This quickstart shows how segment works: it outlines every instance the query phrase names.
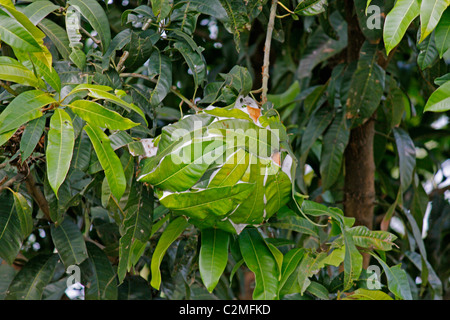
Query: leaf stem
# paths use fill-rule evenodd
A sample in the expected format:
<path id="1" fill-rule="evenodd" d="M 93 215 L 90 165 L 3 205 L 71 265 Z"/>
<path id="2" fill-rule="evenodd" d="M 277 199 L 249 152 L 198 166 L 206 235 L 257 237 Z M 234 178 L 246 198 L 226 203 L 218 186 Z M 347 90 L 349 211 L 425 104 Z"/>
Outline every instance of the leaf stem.
<path id="1" fill-rule="evenodd" d="M 274 23 L 276 14 L 277 4 L 280 3 L 276 0 L 272 0 L 270 11 L 269 22 L 268 21 L 267 31 L 264 48 L 264 60 L 262 68 L 262 84 L 261 105 L 267 102 L 268 83 L 269 77 L 270 53 L 272 35 L 274 27 Z"/>
<path id="2" fill-rule="evenodd" d="M 199 108 L 191 101 L 180 92 L 179 91 L 175 86 L 170 86 L 170 92 L 174 94 L 178 97 L 192 109 L 198 112 L 202 110 Z M 140 74 L 136 73 L 122 73 L 118 76 L 123 77 L 129 77 L 140 78 L 154 83 L 158 83 L 157 82 L 156 80 L 145 75 Z"/>
<path id="3" fill-rule="evenodd" d="M 15 96 L 19 95 L 18 94 L 17 92 L 8 85 L 2 81 L 0 79 L 0 87 L 4 88 L 7 92 Z"/>

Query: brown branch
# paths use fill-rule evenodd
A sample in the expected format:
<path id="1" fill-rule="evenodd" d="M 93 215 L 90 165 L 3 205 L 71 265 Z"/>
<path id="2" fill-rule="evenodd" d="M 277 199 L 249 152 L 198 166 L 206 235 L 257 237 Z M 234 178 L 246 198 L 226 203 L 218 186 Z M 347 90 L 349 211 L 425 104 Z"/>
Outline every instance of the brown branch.
<path id="1" fill-rule="evenodd" d="M 268 25 L 264 48 L 264 57 L 262 69 L 262 84 L 261 105 L 267 102 L 268 83 L 269 77 L 270 53 L 271 44 L 272 36 L 276 14 L 277 5 L 278 1 L 277 0 L 273 0 L 271 5 Z"/>
<path id="2" fill-rule="evenodd" d="M 35 180 L 32 173 L 30 172 L 27 176 L 25 180 L 26 184 L 26 187 L 28 192 L 36 202 L 44 214 L 47 220 L 52 221 L 50 215 L 50 210 L 49 205 L 44 195 L 40 189 L 36 184 Z"/>
<path id="3" fill-rule="evenodd" d="M 24 178 L 22 174 L 17 174 L 12 178 L 8 180 L 7 181 L 8 177 L 6 175 L 0 182 L 0 192 L 1 192 L 5 189 L 9 188 L 10 187 L 16 182 Z"/>

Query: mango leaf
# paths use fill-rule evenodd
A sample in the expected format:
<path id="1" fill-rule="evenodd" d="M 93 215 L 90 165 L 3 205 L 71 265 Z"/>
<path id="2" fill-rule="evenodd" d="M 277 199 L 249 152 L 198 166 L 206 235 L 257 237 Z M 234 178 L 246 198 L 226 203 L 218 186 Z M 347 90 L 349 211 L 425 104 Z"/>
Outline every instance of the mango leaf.
<path id="1" fill-rule="evenodd" d="M 325 252 L 315 254 L 307 252 L 303 257 L 300 263 L 298 273 L 297 281 L 299 285 L 299 292 L 302 296 L 311 283 L 311 281 L 309 278 L 318 273 L 320 269 L 320 265 L 327 256 Z"/>
<path id="2" fill-rule="evenodd" d="M 85 68 L 86 64 L 86 56 L 84 52 L 80 49 L 75 47 L 76 48 L 73 48 L 71 54 L 70 52 L 69 59 L 81 70 L 83 70 Z"/>
<path id="3" fill-rule="evenodd" d="M 202 55 L 197 52 L 193 50 L 186 44 L 182 42 L 174 42 L 174 48 L 178 50 L 182 54 L 189 68 L 193 75 L 195 88 L 203 85 L 206 80 L 207 72 L 207 68 L 206 64 Z"/>
<path id="4" fill-rule="evenodd" d="M 311 281 L 310 285 L 307 287 L 306 291 L 313 295 L 322 300 L 330 300 L 329 296 L 329 292 L 327 288 L 323 285 L 318 282 L 314 281 Z"/>
<path id="5" fill-rule="evenodd" d="M 85 296 L 85 300 L 117 300 L 118 293 L 117 288 L 116 275 L 107 256 L 104 251 L 92 243 L 88 242 L 86 246 L 88 254 L 88 258 L 80 265 L 82 272 L 82 281 L 84 277 L 83 283 L 86 283 Z"/>
<path id="6" fill-rule="evenodd" d="M 22 163 L 27 160 L 34 150 L 36 146 L 40 140 L 44 131 L 46 121 L 46 117 L 41 117 L 30 121 L 26 127 L 22 135 L 22 139 L 20 141 L 20 147 L 21 157 Z"/>
<path id="7" fill-rule="evenodd" d="M 390 296 L 383 292 L 378 290 L 370 290 L 362 288 L 359 288 L 349 295 L 348 295 L 344 298 L 341 300 L 393 300 Z"/>
<path id="8" fill-rule="evenodd" d="M 122 165 L 110 144 L 110 140 L 102 130 L 96 127 L 92 126 L 89 123 L 83 128 L 88 135 L 93 145 L 99 161 L 105 173 L 105 175 L 112 193 L 117 199 L 120 199 L 125 191 L 126 187 L 126 181 Z"/>
<path id="9" fill-rule="evenodd" d="M 0 37 L 2 41 L 8 44 L 15 49 L 17 49 L 28 52 L 42 52 L 43 50 L 39 43 L 30 31 L 28 30 L 16 20 L 8 16 L 4 15 L 0 15 Z"/>
<path id="10" fill-rule="evenodd" d="M 17 272 L 13 267 L 6 264 L 1 264 L 0 267 L 0 300 L 4 300 L 6 296 L 6 293 L 10 284 L 15 276 Z"/>
<path id="11" fill-rule="evenodd" d="M 394 242 L 397 238 L 394 234 L 388 232 L 382 231 L 373 231 L 364 226 L 357 226 L 347 230 L 347 233 L 352 237 L 354 242 L 356 246 L 367 248 L 372 248 L 376 250 L 388 251 L 392 249 Z"/>
<path id="12" fill-rule="evenodd" d="M 361 49 L 360 56 L 355 73 L 353 74 L 352 79 L 348 93 L 348 98 L 346 103 L 348 115 L 355 117 L 358 124 L 364 120 L 371 117 L 379 105 L 384 91 L 385 75 L 385 71 L 377 64 L 378 54 L 377 45 L 373 45 L 368 42 L 366 42 Z"/>
<path id="13" fill-rule="evenodd" d="M 53 242 L 58 253 L 67 270 L 70 265 L 78 265 L 85 260 L 88 256 L 86 247 L 85 242 L 81 233 L 77 225 L 70 220 L 70 218 L 65 218 L 60 225 L 57 226 L 54 224 L 51 225 L 51 234 Z"/>
<path id="14" fill-rule="evenodd" d="M 65 30 L 57 24 L 51 20 L 47 19 L 42 19 L 38 24 L 38 26 L 46 35 L 53 43 L 61 55 L 65 60 L 69 60 L 69 57 L 72 51 L 70 47 L 70 43 L 67 34 Z"/>
<path id="15" fill-rule="evenodd" d="M 298 216 L 289 216 L 285 217 L 279 218 L 274 222 L 270 223 L 271 226 L 275 228 L 291 230 L 301 233 L 307 234 L 319 238 L 319 232 L 318 228 L 306 219 Z"/>
<path id="16" fill-rule="evenodd" d="M 31 90 L 19 94 L 4 110 L 0 115 L 0 134 L 2 134 L 17 128 L 29 121 L 41 117 L 43 114 L 40 109 L 51 103 L 56 102 L 51 96 L 46 93 L 39 90 Z"/>
<path id="17" fill-rule="evenodd" d="M 96 89 L 100 87 L 97 86 L 95 87 L 88 87 L 89 94 L 92 98 L 99 99 L 103 99 L 107 101 L 111 102 L 125 109 L 130 112 L 131 110 L 139 114 L 148 126 L 148 124 L 145 115 L 141 109 L 135 105 L 131 103 L 128 103 L 115 95 L 106 91 L 101 89 Z M 109 88 L 110 91 L 112 89 L 106 86 L 99 86 L 102 88 Z M 79 88 L 75 88 L 73 89 L 82 90 Z M 72 91 L 71 94 L 73 93 Z"/>
<path id="18" fill-rule="evenodd" d="M 441 59 L 450 47 L 450 9 L 447 9 L 443 14 L 440 21 L 436 27 L 435 32 L 435 36 L 436 46 L 439 53 L 439 55 Z"/>
<path id="19" fill-rule="evenodd" d="M 230 72 L 226 74 L 222 73 L 220 75 L 225 81 L 225 85 L 231 86 L 233 88 L 238 92 L 238 95 L 246 96 L 251 90 L 253 85 L 252 77 L 247 68 L 240 66 L 234 66 L 230 71 Z"/>
<path id="20" fill-rule="evenodd" d="M 358 279 L 361 273 L 363 265 L 363 258 L 356 247 L 352 235 L 347 232 L 345 226 L 341 222 L 341 229 L 344 240 L 345 247 L 344 266 L 344 290 L 348 290 L 352 286 L 354 281 Z"/>
<path id="21" fill-rule="evenodd" d="M 189 5 L 192 10 L 208 15 L 212 16 L 216 18 L 221 21 L 227 18 L 227 12 L 222 6 L 219 0 L 211 0 L 207 1 L 199 0 L 189 0 Z"/>
<path id="22" fill-rule="evenodd" d="M 49 183 L 56 195 L 58 195 L 58 189 L 64 181 L 69 170 L 73 152 L 74 144 L 74 131 L 72 121 L 69 115 L 64 110 L 57 108 L 51 118 L 50 123 L 50 129 L 48 133 L 48 144 L 46 149 L 47 165 L 47 174 Z"/>
<path id="23" fill-rule="evenodd" d="M 253 293 L 253 300 L 275 300 L 278 296 L 278 278 L 279 272 L 276 260 L 257 229 L 252 228 L 243 230 L 239 237 L 239 246 L 244 260 L 247 266 L 255 275 L 255 287 Z"/>
<path id="24" fill-rule="evenodd" d="M 97 1 L 93 0 L 71 0 L 67 2 L 76 8 L 83 16 L 89 23 L 98 34 L 102 45 L 103 54 L 107 49 L 111 40 L 110 26 L 108 18 L 105 12 L 101 6 Z"/>
<path id="25" fill-rule="evenodd" d="M 136 183 L 133 187 L 133 193 L 130 197 L 126 210 L 127 214 L 125 219 L 123 222 L 123 228 L 125 232 L 121 238 L 119 244 L 119 259 L 118 272 L 119 283 L 122 283 L 123 279 L 125 278 L 126 272 L 130 270 L 133 263 L 132 258 L 132 253 L 134 246 L 145 245 L 151 235 L 152 229 L 152 219 L 151 219 L 153 204 L 152 200 L 153 194 L 150 194 L 147 189 L 143 184 L 136 185 Z"/>
<path id="26" fill-rule="evenodd" d="M 129 119 L 122 117 L 119 113 L 109 110 L 97 103 L 91 101 L 85 100 L 78 100 L 69 104 L 70 109 L 76 114 L 89 123 L 94 126 L 105 128 L 112 130 L 125 130 L 129 129 L 138 125 Z"/>
<path id="27" fill-rule="evenodd" d="M 212 215 L 222 217 L 234 210 L 238 204 L 248 197 L 254 186 L 251 184 L 242 183 L 234 186 L 217 187 L 198 191 L 174 193 L 159 197 L 161 203 L 167 208 L 180 215 L 187 211 L 192 216 L 191 209 L 196 208 L 193 217 L 203 220 Z"/>
<path id="28" fill-rule="evenodd" d="M 161 282 L 161 278 L 160 265 L 165 254 L 167 250 L 170 246 L 181 234 L 185 230 L 188 225 L 187 220 L 183 217 L 178 217 L 169 224 L 162 234 L 154 251 L 152 256 L 151 263 L 151 281 L 150 283 L 153 288 L 159 290 Z"/>
<path id="29" fill-rule="evenodd" d="M 154 15 L 158 17 L 159 21 L 167 17 L 171 9 L 171 7 L 168 0 L 151 0 L 152 10 Z"/>
<path id="30" fill-rule="evenodd" d="M 401 188 L 403 192 L 409 187 L 412 181 L 413 175 L 414 170 L 416 165 L 416 154 L 415 147 L 414 143 L 410 137 L 407 132 L 400 128 L 393 128 L 394 137 L 396 142 L 399 158 L 400 178 Z"/>
<path id="31" fill-rule="evenodd" d="M 350 129 L 348 128 L 345 115 L 342 112 L 337 114 L 337 115 L 324 135 L 323 140 L 323 146 L 321 158 L 320 169 L 322 180 L 322 185 L 325 190 L 329 189 L 334 184 L 338 178 L 341 170 L 341 166 L 344 152 L 349 140 L 350 134 Z"/>
<path id="32" fill-rule="evenodd" d="M 34 25 L 36 25 L 49 14 L 54 11 L 60 8 L 58 5 L 56 5 L 49 1 L 45 0 L 41 0 L 38 2 L 33 2 L 25 7 L 23 10 L 23 12 Z"/>
<path id="33" fill-rule="evenodd" d="M 215 228 L 203 229 L 201 235 L 201 246 L 199 260 L 199 268 L 201 277 L 204 284 L 209 292 L 213 291 L 217 284 L 226 267 L 228 259 L 229 233 Z"/>
<path id="34" fill-rule="evenodd" d="M 39 79 L 35 76 L 33 72 L 28 69 L 18 61 L 12 58 L 5 56 L 0 56 L 0 79 L 17 83 L 31 86 L 36 87 L 40 87 Z"/>
<path id="35" fill-rule="evenodd" d="M 170 60 L 167 56 L 160 53 L 159 50 L 155 50 L 152 54 L 150 58 L 149 65 L 149 73 L 158 75 L 158 78 L 156 84 L 150 95 L 150 99 L 152 106 L 158 106 L 166 96 L 169 92 L 172 84 L 172 64 Z"/>
<path id="36" fill-rule="evenodd" d="M 450 110 L 450 81 L 443 83 L 437 90 L 436 89 L 433 93 L 429 98 L 425 106 L 424 111 L 439 112 L 444 112 Z"/>
<path id="37" fill-rule="evenodd" d="M 387 14 L 384 25 L 383 35 L 387 56 L 391 52 L 393 48 L 397 46 L 400 42 L 405 34 L 407 29 L 414 19 L 418 16 L 421 11 L 420 6 L 420 2 L 417 0 L 398 0 L 392 10 Z"/>
<path id="38" fill-rule="evenodd" d="M 16 275 L 10 285 L 6 296 L 6 300 L 41 300 L 45 286 L 50 283 L 58 263 L 58 255 L 56 254 L 49 255 L 39 254 L 29 260 L 21 270 Z"/>
<path id="39" fill-rule="evenodd" d="M 281 276 L 279 284 L 279 295 L 282 296 L 287 293 L 291 293 L 289 289 L 295 283 L 297 283 L 297 274 L 295 274 L 300 262 L 304 255 L 304 249 L 298 248 L 294 248 L 287 252 L 284 257 L 281 270 Z M 289 281 L 289 280 L 293 274 L 296 280 L 293 281 Z"/>
<path id="40" fill-rule="evenodd" d="M 22 194 L 18 192 L 12 191 L 14 198 L 14 206 L 18 218 L 20 223 L 21 231 L 22 238 L 25 239 L 29 236 L 33 229 L 34 225 L 33 226 L 32 209 L 26 199 Z"/>
<path id="41" fill-rule="evenodd" d="M 424 261 L 426 262 L 426 266 L 428 270 L 428 282 L 431 287 L 433 291 L 434 297 L 434 299 L 442 299 L 442 295 L 443 291 L 442 282 L 436 273 L 431 265 L 428 261 Z M 418 253 L 409 251 L 405 251 L 405 255 L 414 265 L 419 271 L 422 271 L 422 261 L 423 261 L 421 257 Z"/>
<path id="42" fill-rule="evenodd" d="M 125 29 L 118 33 L 112 40 L 108 48 L 102 58 L 102 66 L 103 70 L 108 68 L 109 60 L 116 50 L 122 50 L 131 40 L 131 34 L 132 34 L 130 29 Z"/>
<path id="43" fill-rule="evenodd" d="M 13 206 L 13 198 L 12 194 L 4 192 L 0 194 L 0 199 L 2 204 L 0 207 L 0 257 L 5 260 L 8 264 L 12 265 L 21 247 L 22 241 L 22 229 L 19 218 Z"/>
<path id="44" fill-rule="evenodd" d="M 40 60 L 34 56 L 30 56 L 35 68 L 37 69 L 39 75 L 41 75 L 48 84 L 59 93 L 60 93 L 61 89 L 61 80 L 58 74 L 54 68 L 52 67 L 49 68 L 47 65 Z M 34 67 L 31 67 L 30 70 Z"/>
<path id="45" fill-rule="evenodd" d="M 327 0 L 301 0 L 297 6 L 294 10 L 296 14 L 308 16 L 320 14 L 326 10 L 326 5 L 328 4 Z"/>
<path id="46" fill-rule="evenodd" d="M 435 28 L 439 22 L 443 13 L 450 4 L 449 0 L 422 0 L 420 8 L 421 33 L 420 42 L 422 42 Z"/>
<path id="47" fill-rule="evenodd" d="M 245 3 L 241 0 L 219 0 L 222 6 L 225 10 L 229 19 L 223 21 L 225 27 L 229 32 L 233 34 L 235 43 L 236 44 L 236 48 L 239 53 L 240 49 L 240 33 L 249 22 L 248 18 Z"/>
<path id="48" fill-rule="evenodd" d="M 401 299 L 408 300 L 412 300 L 411 291 L 406 272 L 401 268 L 401 264 L 396 265 L 392 267 L 390 267 L 379 257 L 375 254 L 371 252 L 369 252 L 372 256 L 376 258 L 376 259 L 382 267 L 387 277 L 389 290 L 397 297 Z"/>
<path id="49" fill-rule="evenodd" d="M 423 70 L 429 67 L 431 67 L 438 57 L 439 53 L 436 46 L 435 39 L 434 35 L 431 35 L 428 37 L 417 46 L 420 51 L 418 55 L 417 60 L 419 67 Z"/>

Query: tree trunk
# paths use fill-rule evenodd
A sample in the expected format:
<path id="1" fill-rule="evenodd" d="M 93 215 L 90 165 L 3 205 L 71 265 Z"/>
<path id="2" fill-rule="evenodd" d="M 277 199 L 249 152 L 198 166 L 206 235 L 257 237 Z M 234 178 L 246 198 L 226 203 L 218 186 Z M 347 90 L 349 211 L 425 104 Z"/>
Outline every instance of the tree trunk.
<path id="1" fill-rule="evenodd" d="M 363 225 L 372 230 L 374 214 L 373 214 L 375 195 L 375 186 L 374 182 L 375 166 L 373 152 L 374 124 L 376 122 L 371 118 L 364 124 L 351 130 L 350 139 L 344 155 L 345 161 L 344 211 L 346 216 L 355 218 L 355 225 Z M 361 47 L 365 39 L 359 27 L 358 20 L 354 12 L 354 5 L 353 0 L 345 0 L 346 19 L 348 24 L 348 36 L 347 59 L 347 63 L 358 60 Z M 369 263 L 370 255 L 363 255 L 364 258 L 363 267 L 367 268 Z"/>

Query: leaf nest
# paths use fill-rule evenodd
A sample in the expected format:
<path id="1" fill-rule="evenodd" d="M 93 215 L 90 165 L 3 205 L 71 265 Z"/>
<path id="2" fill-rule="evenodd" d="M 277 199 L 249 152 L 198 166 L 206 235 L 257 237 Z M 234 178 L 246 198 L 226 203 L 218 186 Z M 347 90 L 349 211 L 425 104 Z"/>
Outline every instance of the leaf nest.
<path id="1" fill-rule="evenodd" d="M 187 216 L 190 222 L 200 228 L 217 228 L 237 234 L 248 225 L 261 225 L 290 200 L 295 166 L 286 131 L 277 112 L 272 108 L 263 113 L 252 99 L 240 97 L 232 108 L 220 108 L 211 106 L 194 115 L 187 115 L 175 124 L 164 127 L 160 136 L 140 141 L 141 153 L 140 169 L 138 180 L 153 186 L 161 204 L 176 214 Z"/>

